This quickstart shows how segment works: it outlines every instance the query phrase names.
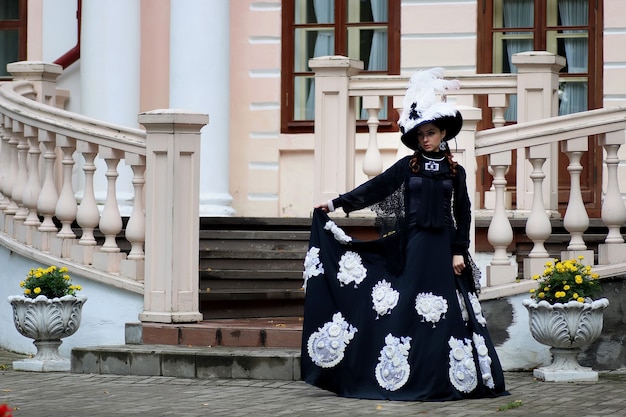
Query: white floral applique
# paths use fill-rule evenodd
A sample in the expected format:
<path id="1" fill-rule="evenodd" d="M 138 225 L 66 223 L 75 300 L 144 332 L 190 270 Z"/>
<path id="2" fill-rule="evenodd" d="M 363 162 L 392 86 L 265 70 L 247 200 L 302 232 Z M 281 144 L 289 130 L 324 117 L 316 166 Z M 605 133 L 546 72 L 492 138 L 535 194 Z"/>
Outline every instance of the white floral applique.
<path id="1" fill-rule="evenodd" d="M 482 313 L 482 308 L 477 295 L 474 293 L 468 293 L 469 297 L 472 308 L 474 312 L 475 317 L 478 323 L 485 327 L 487 323 L 485 318 Z"/>
<path id="2" fill-rule="evenodd" d="M 488 387 L 493 389 L 495 385 L 493 378 L 491 369 L 492 359 L 490 358 L 487 346 L 486 346 L 484 337 L 478 334 L 474 333 L 473 336 L 473 340 L 478 356 L 480 372 L 481 372 L 483 383 Z"/>
<path id="3" fill-rule="evenodd" d="M 319 258 L 320 249 L 316 247 L 312 246 L 307 252 L 304 262 L 304 267 L 303 276 L 304 282 L 302 288 L 306 291 L 307 284 L 309 279 L 314 276 L 317 276 L 324 273 L 324 269 L 322 264 Z"/>
<path id="4" fill-rule="evenodd" d="M 375 376 L 380 386 L 385 389 L 391 391 L 395 391 L 404 386 L 408 380 L 410 373 L 410 367 L 408 361 L 411 337 L 403 337 L 399 338 L 394 336 L 390 333 L 385 337 L 385 345 L 380 352 L 378 363 L 375 369 Z"/>
<path id="5" fill-rule="evenodd" d="M 461 340 L 450 336 L 449 343 L 450 348 L 449 357 L 449 377 L 450 381 L 457 390 L 464 393 L 469 393 L 475 389 L 477 385 L 477 372 L 475 363 L 473 358 L 471 341 L 467 339 Z"/>
<path id="6" fill-rule="evenodd" d="M 456 293 L 459 304 L 461 310 L 461 314 L 463 321 L 467 323 L 469 320 L 469 316 L 465 302 L 460 292 L 457 289 Z"/>
<path id="7" fill-rule="evenodd" d="M 437 296 L 432 293 L 419 293 L 416 298 L 415 307 L 417 313 L 423 317 L 423 321 L 425 321 L 433 323 L 433 327 L 446 313 L 448 309 L 448 305 L 447 300 L 440 296 Z"/>
<path id="8" fill-rule="evenodd" d="M 390 314 L 393 309 L 397 304 L 399 299 L 399 292 L 392 288 L 390 283 L 383 279 L 384 280 L 380 281 L 373 287 L 372 292 L 373 309 L 376 311 L 377 315 L 376 319 L 383 315 Z"/>
<path id="9" fill-rule="evenodd" d="M 468 295 L 474 315 L 478 323 L 485 327 L 486 325 L 486 320 L 482 313 L 482 308 L 478 299 L 477 295 L 474 293 L 469 293 Z M 464 299 L 459 291 L 457 289 L 457 296 L 458 300 L 461 310 L 462 317 L 465 322 L 469 322 L 469 313 Z"/>
<path id="10" fill-rule="evenodd" d="M 367 269 L 363 266 L 361 256 L 355 252 L 347 251 L 341 258 L 339 262 L 339 271 L 337 274 L 337 278 L 342 286 L 354 283 L 354 287 L 357 288 L 360 283 L 364 280 L 367 274 Z"/>
<path id="11" fill-rule="evenodd" d="M 333 315 L 332 321 L 326 323 L 309 337 L 307 345 L 308 353 L 313 362 L 317 365 L 323 368 L 330 368 L 336 365 L 343 359 L 344 355 L 345 349 L 352 339 L 358 330 L 347 322 L 339 311 Z"/>
<path id="12" fill-rule="evenodd" d="M 332 221 L 330 220 L 325 223 L 324 229 L 331 231 L 335 239 L 339 242 L 343 244 L 347 244 L 352 241 L 352 237 L 349 236 L 338 226 Z"/>

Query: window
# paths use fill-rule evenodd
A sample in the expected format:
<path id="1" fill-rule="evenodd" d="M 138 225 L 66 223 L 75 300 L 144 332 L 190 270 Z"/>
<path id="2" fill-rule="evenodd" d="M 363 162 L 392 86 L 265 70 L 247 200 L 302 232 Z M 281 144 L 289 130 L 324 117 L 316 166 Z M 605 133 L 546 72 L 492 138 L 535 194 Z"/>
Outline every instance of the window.
<path id="1" fill-rule="evenodd" d="M 341 55 L 363 61 L 365 73 L 399 74 L 400 55 L 399 51 L 400 9 L 400 0 L 295 0 L 283 2 L 283 41 L 281 119 L 281 131 L 293 133 L 313 131 L 314 107 L 314 74 L 308 66 L 309 58 L 330 55 Z M 386 111 L 382 116 L 386 119 Z"/>
<path id="2" fill-rule="evenodd" d="M 0 3 L 0 78 L 7 78 L 11 75 L 6 72 L 6 64 L 26 59 L 26 0 L 2 0 Z"/>
<path id="3" fill-rule="evenodd" d="M 535 50 L 545 50 L 565 57 L 568 65 L 561 70 L 559 94 L 559 114 L 570 114 L 602 106 L 601 94 L 593 97 L 590 92 L 595 91 L 602 92 L 601 82 L 596 75 L 601 74 L 601 45 L 601 33 L 596 33 L 596 28 L 602 28 L 597 0 L 494 0 L 486 2 L 479 23 L 481 39 L 479 43 L 479 56 L 485 56 L 485 60 L 479 61 L 479 72 L 492 73 L 516 73 L 516 68 L 511 63 L 511 58 L 514 53 Z M 512 99 L 505 119 L 515 122 L 516 100 Z"/>
<path id="4" fill-rule="evenodd" d="M 602 81 L 603 59 L 602 39 L 603 21 L 603 0 L 478 0 L 478 30 L 477 73 L 516 73 L 516 68 L 511 63 L 511 58 L 514 53 L 534 50 L 551 52 L 566 58 L 567 65 L 559 73 L 559 114 L 563 115 L 603 107 L 603 86 Z M 585 168 L 580 178 L 582 195 L 589 217 L 599 217 L 601 206 L 601 182 L 602 148 L 596 145 L 596 139 L 592 135 L 589 139 L 589 151 L 584 154 L 581 163 Z M 559 171 L 559 208 L 564 210 L 567 205 L 569 190 L 568 158 L 560 153 L 558 157 Z M 486 158 L 482 157 L 479 161 L 477 182 L 485 191 L 489 188 Z M 508 123 L 516 123 L 517 101 L 512 96 L 505 117 Z M 490 108 L 483 106 L 482 128 L 492 127 Z M 515 162 L 507 175 L 507 183 L 515 185 Z"/>

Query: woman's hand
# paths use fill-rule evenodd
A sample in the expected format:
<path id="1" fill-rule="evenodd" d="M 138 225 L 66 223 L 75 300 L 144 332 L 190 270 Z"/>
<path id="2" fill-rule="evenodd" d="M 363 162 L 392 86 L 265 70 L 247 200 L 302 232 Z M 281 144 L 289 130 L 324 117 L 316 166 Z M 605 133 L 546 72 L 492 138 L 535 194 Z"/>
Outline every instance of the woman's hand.
<path id="1" fill-rule="evenodd" d="M 329 205 L 328 207 L 328 202 L 324 202 L 319 204 L 315 206 L 314 207 L 314 208 L 318 208 L 322 210 L 322 211 L 326 213 L 330 212 Z"/>
<path id="2" fill-rule="evenodd" d="M 460 275 L 462 271 L 465 267 L 465 264 L 463 255 L 453 255 L 453 257 L 452 264 L 455 275 Z"/>

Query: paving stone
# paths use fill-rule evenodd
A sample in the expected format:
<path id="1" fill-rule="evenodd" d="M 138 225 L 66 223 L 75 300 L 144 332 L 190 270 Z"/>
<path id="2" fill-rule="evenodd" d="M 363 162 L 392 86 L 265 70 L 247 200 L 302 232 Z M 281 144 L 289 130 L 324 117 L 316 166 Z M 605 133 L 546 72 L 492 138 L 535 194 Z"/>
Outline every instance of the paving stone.
<path id="1" fill-rule="evenodd" d="M 598 383 L 541 382 L 534 379 L 531 372 L 505 372 L 505 378 L 510 395 L 496 398 L 445 402 L 407 402 L 378 401 L 343 398 L 296 380 L 273 380 L 222 378 L 216 375 L 199 378 L 59 372 L 26 372 L 12 370 L 11 363 L 27 356 L 0 350 L 0 403 L 6 403 L 15 410 L 14 415 L 33 417 L 66 416 L 70 417 L 159 416 L 195 417 L 202 416 L 222 417 L 249 416 L 259 417 L 368 416 L 489 416 L 576 417 L 594 416 L 626 416 L 626 402 L 624 395 L 626 384 L 626 370 L 608 372 L 600 371 Z M 126 369 L 126 357 L 132 369 L 135 355 L 153 355 L 159 357 L 170 350 L 154 346 L 143 352 L 137 345 L 116 347 L 122 354 L 115 356 L 103 348 L 84 353 L 73 352 L 73 361 L 80 359 L 85 363 L 95 363 L 95 357 L 101 355 L 109 368 Z M 195 356 L 196 369 L 207 369 L 228 359 L 239 360 L 243 352 L 272 358 L 271 354 L 262 349 L 241 350 L 183 349 L 180 356 Z M 291 360 L 295 364 L 300 358 L 292 351 L 286 351 L 284 362 Z M 250 370 L 255 368 L 251 361 L 237 366 Z M 269 363 L 279 363 L 270 359 Z"/>

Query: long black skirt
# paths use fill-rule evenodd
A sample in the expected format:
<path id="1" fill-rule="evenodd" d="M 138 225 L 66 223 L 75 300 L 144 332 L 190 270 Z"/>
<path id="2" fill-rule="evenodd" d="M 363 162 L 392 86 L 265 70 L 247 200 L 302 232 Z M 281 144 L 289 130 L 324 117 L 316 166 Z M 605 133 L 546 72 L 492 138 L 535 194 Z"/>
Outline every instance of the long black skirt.
<path id="1" fill-rule="evenodd" d="M 345 397 L 418 401 L 439 401 L 498 396 L 507 394 L 500 363 L 487 329 L 474 288 L 471 273 L 454 276 L 448 232 L 412 231 L 407 238 L 405 263 L 401 273 L 391 274 L 383 254 L 390 248 L 392 237 L 371 241 L 357 241 L 346 234 L 320 209 L 314 211 L 309 249 L 306 257 L 304 274 L 306 295 L 301 362 L 302 379 L 308 383 Z"/>

